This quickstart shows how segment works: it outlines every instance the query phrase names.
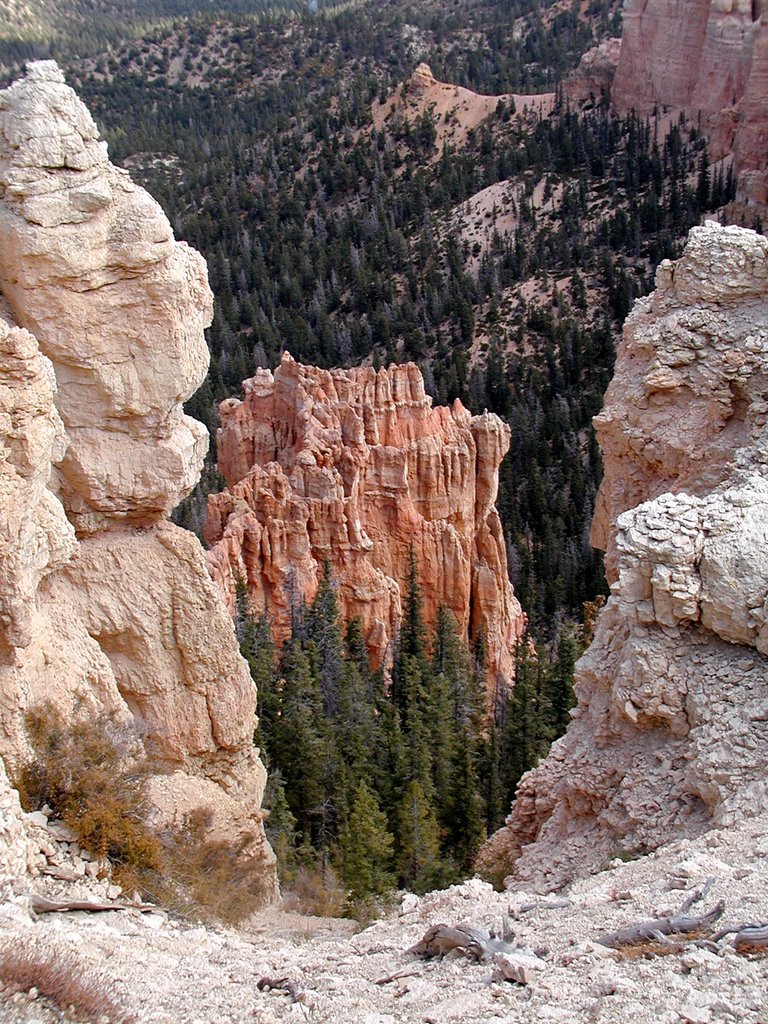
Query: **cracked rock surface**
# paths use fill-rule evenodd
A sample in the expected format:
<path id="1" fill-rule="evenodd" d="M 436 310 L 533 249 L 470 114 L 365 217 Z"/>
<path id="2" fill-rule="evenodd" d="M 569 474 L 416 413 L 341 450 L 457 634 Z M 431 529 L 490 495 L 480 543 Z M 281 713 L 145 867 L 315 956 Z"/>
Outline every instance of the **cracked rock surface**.
<path id="1" fill-rule="evenodd" d="M 603 411 L 594 419 L 606 466 L 592 536 L 605 551 L 612 594 L 599 619 L 594 641 L 576 669 L 577 704 L 569 730 L 537 768 L 525 777 L 505 827 L 487 842 L 479 862 L 486 873 L 509 874 L 508 884 L 527 882 L 546 890 L 595 868 L 615 849 L 632 855 L 652 850 L 680 835 L 695 836 L 714 826 L 730 825 L 768 807 L 765 765 L 768 754 L 768 562 L 768 240 L 750 231 L 708 224 L 692 231 L 681 260 L 660 265 L 653 295 L 638 301 L 627 321 Z"/>
<path id="2" fill-rule="evenodd" d="M 236 843 L 249 834 L 264 865 L 267 892 L 274 892 L 274 860 L 265 839 L 259 809 L 266 774 L 253 745 L 256 696 L 246 663 L 240 657 L 230 617 L 206 570 L 202 547 L 194 536 L 168 522 L 169 513 L 197 482 L 208 440 L 204 426 L 184 414 L 182 405 L 203 381 L 209 361 L 203 332 L 213 312 L 203 257 L 175 238 L 159 204 L 110 161 L 92 118 L 53 60 L 31 63 L 24 77 L 0 93 L 0 753 L 12 773 L 30 755 L 24 714 L 48 701 L 64 716 L 111 716 L 135 733 L 159 768 L 151 787 L 156 807 L 169 822 L 202 805 L 213 808 L 213 832 Z"/>

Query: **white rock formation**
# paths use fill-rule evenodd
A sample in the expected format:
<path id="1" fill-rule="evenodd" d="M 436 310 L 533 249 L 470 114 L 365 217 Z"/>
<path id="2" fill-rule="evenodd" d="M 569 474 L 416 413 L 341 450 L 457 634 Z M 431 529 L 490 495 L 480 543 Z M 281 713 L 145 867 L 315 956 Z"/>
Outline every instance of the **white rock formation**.
<path id="1" fill-rule="evenodd" d="M 34 333 L 55 368 L 59 387 L 58 405 L 70 443 L 60 467 L 62 498 L 80 533 L 102 527 L 105 519 L 147 523 L 169 512 L 196 482 L 208 444 L 205 427 L 183 414 L 180 403 L 202 384 L 209 361 L 202 330 L 210 321 L 213 307 L 203 258 L 175 239 L 160 206 L 124 172 L 111 165 L 92 118 L 51 61 L 31 65 L 27 76 L 0 94 L 0 286 L 17 322 Z"/>
<path id="2" fill-rule="evenodd" d="M 3 762 L 0 757 L 0 898 L 5 898 L 12 890 L 13 885 L 28 875 L 30 868 L 34 863 L 33 857 L 38 852 L 29 840 L 25 827 L 24 815 L 19 802 L 18 793 L 11 786 L 8 780 Z"/>
<path id="3" fill-rule="evenodd" d="M 594 642 L 577 668 L 575 720 L 545 761 L 523 780 L 506 826 L 485 845 L 482 866 L 550 887 L 604 864 L 613 855 L 653 849 L 679 835 L 693 835 L 713 826 L 727 826 L 768 807 L 768 660 L 768 261 L 768 240 L 749 231 L 710 224 L 693 230 L 681 260 L 660 266 L 654 294 L 638 302 L 628 319 L 604 409 L 595 421 L 607 469 L 593 535 L 607 549 L 612 595 L 599 620 Z"/>
<path id="4" fill-rule="evenodd" d="M 239 655 L 231 621 L 207 573 L 198 540 L 165 517 L 196 482 L 207 445 L 205 427 L 183 414 L 182 404 L 203 380 L 209 359 L 202 329 L 210 322 L 212 306 L 203 258 L 175 239 L 160 206 L 110 162 L 91 117 L 52 61 L 30 64 L 26 77 L 0 93 L 0 500 L 0 750 L 11 773 L 29 753 L 23 720 L 26 710 L 49 700 L 67 715 L 110 713 L 134 726 L 161 771 L 152 786 L 159 807 L 172 818 L 203 804 L 214 810 L 214 832 L 235 839 L 256 835 L 255 856 L 263 858 L 267 891 L 274 883 L 273 859 L 263 834 L 259 809 L 265 775 L 252 741 L 256 695 L 246 664 Z"/>

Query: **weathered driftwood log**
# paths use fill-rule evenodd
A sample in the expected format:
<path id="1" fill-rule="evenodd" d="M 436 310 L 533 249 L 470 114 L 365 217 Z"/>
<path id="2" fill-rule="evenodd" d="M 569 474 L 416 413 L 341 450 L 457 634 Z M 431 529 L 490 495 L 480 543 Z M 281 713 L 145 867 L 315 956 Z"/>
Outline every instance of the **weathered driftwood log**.
<path id="1" fill-rule="evenodd" d="M 738 949 L 753 947 L 763 948 L 768 946 L 768 923 L 753 923 L 723 928 L 713 937 L 715 944 L 728 935 L 734 935 L 733 944 Z"/>
<path id="2" fill-rule="evenodd" d="M 288 977 L 271 978 L 264 976 L 257 983 L 257 987 L 259 991 L 270 990 L 283 991 L 290 995 L 293 1002 L 303 1002 L 305 994 L 298 984 Z"/>
<path id="3" fill-rule="evenodd" d="M 501 935 L 466 925 L 451 926 L 444 924 L 438 924 L 430 927 L 419 941 L 406 952 L 428 959 L 438 956 L 442 957 L 452 950 L 457 949 L 467 956 L 478 960 L 491 958 L 497 953 L 515 952 L 514 935 L 507 921 L 502 921 Z"/>
<path id="4" fill-rule="evenodd" d="M 30 906 L 33 911 L 40 914 L 47 913 L 74 911 L 101 912 L 120 910 L 137 910 L 144 912 L 159 910 L 154 904 L 137 904 L 119 903 L 111 901 L 100 902 L 83 900 L 74 900 L 56 901 L 33 893 L 30 898 Z"/>
<path id="5" fill-rule="evenodd" d="M 722 900 L 706 913 L 696 916 L 689 916 L 688 912 L 694 904 L 706 897 L 715 879 L 708 879 L 703 888 L 692 893 L 684 902 L 677 914 L 670 917 L 660 917 L 640 922 L 609 933 L 605 933 L 597 939 L 600 944 L 612 948 L 617 948 L 649 941 L 665 941 L 667 936 L 695 932 L 712 924 L 722 916 L 726 905 Z"/>

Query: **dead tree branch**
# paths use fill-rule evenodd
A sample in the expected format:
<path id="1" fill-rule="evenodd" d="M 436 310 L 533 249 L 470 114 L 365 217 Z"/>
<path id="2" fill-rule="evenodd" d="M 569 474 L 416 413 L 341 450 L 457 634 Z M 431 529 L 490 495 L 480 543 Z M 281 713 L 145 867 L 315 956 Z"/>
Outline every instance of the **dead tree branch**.
<path id="1" fill-rule="evenodd" d="M 137 910 L 141 912 L 155 911 L 159 908 L 152 904 L 134 904 L 111 902 L 101 902 L 82 900 L 70 900 L 60 901 L 52 900 L 34 893 L 30 897 L 30 907 L 36 914 L 74 911 L 101 912 L 120 910 Z"/>
<path id="2" fill-rule="evenodd" d="M 509 914 L 513 919 L 517 919 L 523 915 L 535 911 L 545 911 L 564 909 L 570 907 L 573 903 L 569 900 L 559 900 L 557 901 L 528 903 L 522 905 L 518 908 L 509 908 Z"/>
<path id="3" fill-rule="evenodd" d="M 659 917 L 634 924 L 610 933 L 605 933 L 597 939 L 600 944 L 612 948 L 617 948 L 649 941 L 665 941 L 667 936 L 695 932 L 712 924 L 722 916 L 726 904 L 721 900 L 709 911 L 699 916 L 688 916 L 688 912 L 694 904 L 705 898 L 714 883 L 714 879 L 708 879 L 704 886 L 690 894 L 676 914 L 670 917 Z"/>
<path id="4" fill-rule="evenodd" d="M 427 959 L 444 956 L 455 949 L 476 960 L 491 959 L 497 953 L 510 953 L 515 951 L 514 936 L 508 921 L 504 920 L 501 926 L 501 937 L 493 931 L 489 932 L 466 925 L 451 926 L 444 924 L 438 924 L 430 927 L 419 942 L 410 948 L 407 952 Z"/>
<path id="5" fill-rule="evenodd" d="M 768 947 L 768 922 L 764 923 L 750 923 L 721 929 L 713 938 L 713 942 L 719 942 L 728 935 L 734 935 L 733 943 L 737 950 L 752 947 Z"/>

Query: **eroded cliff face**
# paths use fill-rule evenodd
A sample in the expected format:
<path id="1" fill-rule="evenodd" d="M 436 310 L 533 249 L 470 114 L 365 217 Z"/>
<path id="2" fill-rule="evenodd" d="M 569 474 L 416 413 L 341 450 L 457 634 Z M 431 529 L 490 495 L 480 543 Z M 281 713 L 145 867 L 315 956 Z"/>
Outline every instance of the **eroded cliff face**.
<path id="1" fill-rule="evenodd" d="M 49 700 L 66 714 L 112 714 L 133 725 L 159 768 L 152 787 L 158 808 L 171 819 L 205 804 L 214 810 L 213 832 L 234 839 L 255 834 L 254 856 L 263 859 L 267 892 L 274 887 L 273 858 L 264 838 L 259 811 L 265 773 L 252 744 L 256 695 L 245 662 L 240 658 L 230 618 L 206 570 L 203 552 L 195 537 L 167 522 L 167 514 L 196 482 L 207 446 L 205 427 L 183 414 L 181 404 L 201 383 L 209 361 L 202 329 L 210 322 L 212 305 L 203 258 L 175 239 L 159 206 L 109 161 L 91 117 L 52 61 L 30 64 L 26 77 L 0 93 L 0 445 L 0 564 L 0 751 L 11 771 L 28 755 L 23 716 L 28 709 Z"/>
<path id="2" fill-rule="evenodd" d="M 598 621 L 594 642 L 577 666 L 577 704 L 569 730 L 537 769 L 525 776 L 505 827 L 492 837 L 481 854 L 481 867 L 549 888 L 600 867 L 619 852 L 639 853 L 713 826 L 725 826 L 768 807 L 765 761 L 768 754 L 768 461 L 768 241 L 754 232 L 708 225 L 693 230 L 681 260 L 660 266 L 653 295 L 637 302 L 625 326 L 613 380 L 595 424 L 606 462 L 594 535 L 607 548 L 612 594 Z"/>
<path id="3" fill-rule="evenodd" d="M 625 0 L 621 46 L 611 92 L 614 108 L 621 114 L 633 108 L 640 114 L 649 114 L 656 106 L 682 110 L 694 119 L 701 115 L 712 158 L 718 160 L 734 151 L 737 180 L 737 202 L 729 214 L 749 223 L 762 211 L 768 197 L 768 30 L 765 0 Z"/>
<path id="4" fill-rule="evenodd" d="M 387 665 L 401 613 L 411 545 L 418 565 L 426 618 L 432 621 L 440 604 L 450 608 L 467 638 L 485 633 L 490 684 L 512 680 L 514 645 L 525 621 L 508 579 L 504 540 L 495 506 L 499 465 L 509 446 L 509 429 L 496 415 L 471 416 L 457 400 L 452 407 L 433 408 L 416 365 L 326 371 L 301 365 L 286 354 L 274 374 L 263 370 L 244 384 L 244 399 L 222 402 L 218 449 L 219 466 L 227 481 L 227 491 L 209 498 L 206 533 L 210 571 L 232 606 L 237 577 L 246 581 L 253 609 L 269 611 L 278 640 L 289 631 L 291 594 L 311 602 L 327 558 L 337 582 L 343 618 L 359 617 L 374 663 Z"/>

